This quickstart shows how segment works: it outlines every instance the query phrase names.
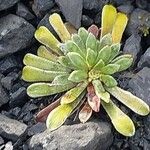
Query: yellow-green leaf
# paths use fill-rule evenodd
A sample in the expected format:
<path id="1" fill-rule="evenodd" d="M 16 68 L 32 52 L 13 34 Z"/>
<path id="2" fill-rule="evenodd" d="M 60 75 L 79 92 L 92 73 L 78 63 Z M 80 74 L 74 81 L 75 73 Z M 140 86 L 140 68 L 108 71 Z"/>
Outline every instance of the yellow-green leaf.
<path id="1" fill-rule="evenodd" d="M 105 64 L 104 62 L 101 58 L 93 68 L 92 70 L 94 70 L 92 71 L 96 70 L 100 71 L 103 66 L 104 68 Z"/>
<path id="2" fill-rule="evenodd" d="M 127 16 L 125 14 L 121 13 L 117 13 L 117 17 L 115 23 L 113 27 L 112 34 L 113 43 L 120 43 L 120 42 L 122 38 L 123 33 L 126 27 L 128 20 Z"/>
<path id="3" fill-rule="evenodd" d="M 39 42 L 53 50 L 54 52 L 60 55 L 62 55 L 62 53 L 59 48 L 59 45 L 60 43 L 48 29 L 44 26 L 40 26 L 36 31 L 35 33 L 35 37 Z"/>
<path id="4" fill-rule="evenodd" d="M 115 73 L 119 70 L 120 66 L 121 65 L 115 64 L 109 64 L 105 66 L 101 69 L 101 72 L 104 74 L 110 75 Z"/>
<path id="5" fill-rule="evenodd" d="M 131 119 L 123 112 L 110 100 L 110 102 L 108 103 L 106 103 L 102 101 L 101 103 L 111 120 L 113 125 L 118 132 L 125 136 L 129 136 L 129 137 L 134 135 L 135 133 L 135 127 Z"/>
<path id="6" fill-rule="evenodd" d="M 77 34 L 77 30 L 71 23 L 67 22 L 66 21 L 65 26 L 70 34 L 71 35 L 75 34 L 76 32 Z"/>
<path id="7" fill-rule="evenodd" d="M 41 69 L 36 68 L 31 66 L 26 66 L 23 68 L 22 75 L 22 79 L 29 82 L 42 81 L 51 81 L 58 75 L 64 75 L 69 74 L 65 72 L 55 71 L 49 71 Z"/>
<path id="8" fill-rule="evenodd" d="M 139 98 L 135 96 L 131 93 L 128 91 L 126 91 L 118 87 L 113 87 L 115 88 L 109 88 L 107 89 L 110 94 L 111 94 L 117 99 L 132 110 L 133 111 L 138 114 L 144 116 L 144 115 L 148 115 L 150 111 L 149 108 L 149 107 L 144 101 Z"/>
<path id="9" fill-rule="evenodd" d="M 81 27 L 80 29 L 79 27 L 78 34 L 82 40 L 85 45 L 86 43 L 86 41 L 89 33 L 88 32 L 85 28 Z"/>
<path id="10" fill-rule="evenodd" d="M 108 87 L 113 87 L 117 85 L 117 82 L 112 76 L 108 75 L 101 75 L 101 79 L 104 84 Z"/>
<path id="11" fill-rule="evenodd" d="M 71 37 L 71 36 L 63 22 L 59 14 L 55 13 L 53 14 L 49 17 L 49 19 L 50 23 L 60 38 L 63 42 L 68 41 Z"/>
<path id="12" fill-rule="evenodd" d="M 102 37 L 107 34 L 112 32 L 112 29 L 116 19 L 117 13 L 116 8 L 111 5 L 105 5 L 103 8 L 102 13 L 101 28 L 101 37 Z"/>
<path id="13" fill-rule="evenodd" d="M 95 36 L 91 33 L 89 33 L 89 34 L 86 41 L 86 49 L 91 48 L 89 49 L 95 50 L 96 53 L 97 49 L 97 45 Z"/>
<path id="14" fill-rule="evenodd" d="M 63 96 L 61 100 L 61 104 L 67 104 L 72 102 L 76 100 L 80 94 L 84 91 L 87 86 L 88 83 L 87 82 L 83 82 L 81 83 L 80 83 L 75 87 L 69 91 Z"/>
<path id="15" fill-rule="evenodd" d="M 49 49 L 44 46 L 40 46 L 37 51 L 37 54 L 38 56 L 49 60 L 55 62 L 57 61 L 58 57 L 49 50 L 47 50 Z"/>

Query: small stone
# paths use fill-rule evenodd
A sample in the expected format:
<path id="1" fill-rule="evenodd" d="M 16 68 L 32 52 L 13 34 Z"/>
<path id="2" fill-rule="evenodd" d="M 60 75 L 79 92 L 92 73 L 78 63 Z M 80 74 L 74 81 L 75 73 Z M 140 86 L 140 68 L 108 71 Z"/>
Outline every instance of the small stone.
<path id="1" fill-rule="evenodd" d="M 0 107 L 5 104 L 9 101 L 9 97 L 6 92 L 3 88 L 0 82 Z"/>
<path id="2" fill-rule="evenodd" d="M 119 12 L 122 12 L 126 14 L 130 14 L 133 10 L 134 9 L 133 5 L 128 5 L 124 4 L 126 5 L 121 5 L 117 8 Z"/>
<path id="3" fill-rule="evenodd" d="M 21 108 L 17 107 L 14 108 L 10 110 L 12 111 L 10 111 L 11 115 L 16 116 L 14 117 L 18 117 L 19 116 L 21 112 Z"/>
<path id="4" fill-rule="evenodd" d="M 33 118 L 33 114 L 30 112 L 26 112 L 28 113 L 24 116 L 23 120 L 26 124 L 27 123 Z"/>
<path id="5" fill-rule="evenodd" d="M 95 16 L 94 21 L 96 25 L 100 26 L 101 20 L 101 12 L 100 12 Z"/>
<path id="6" fill-rule="evenodd" d="M 70 22 L 71 24 L 77 28 L 79 28 L 81 25 L 82 9 L 83 7 L 83 0 L 72 0 L 74 1 L 66 0 L 55 0 L 56 4 L 57 3 L 60 8 L 62 12 L 65 17 L 66 21 Z"/>
<path id="7" fill-rule="evenodd" d="M 2 86 L 8 90 L 10 90 L 12 88 L 13 82 L 13 80 L 14 82 L 13 77 L 7 76 L 1 79 Z"/>
<path id="8" fill-rule="evenodd" d="M 129 85 L 128 85 L 132 92 L 134 94 L 138 97 L 145 101 L 149 106 L 150 104 L 150 87 L 149 89 L 150 85 L 150 68 L 145 67 L 141 70 L 134 76 L 133 77 L 129 82 Z"/>
<path id="9" fill-rule="evenodd" d="M 112 136 L 111 129 L 109 124 L 105 122 L 101 122 L 95 121 L 93 122 L 88 122 L 84 124 L 76 124 L 69 126 L 70 125 L 67 126 L 65 125 L 54 131 L 50 133 L 50 132 L 51 131 L 47 130 L 42 133 L 34 135 L 31 139 L 29 143 L 29 148 L 32 149 L 41 150 L 39 149 L 50 150 L 55 150 L 53 149 L 62 150 L 93 150 L 91 149 L 95 150 L 97 149 L 102 150 L 106 150 L 112 143 Z"/>
<path id="10" fill-rule="evenodd" d="M 138 8 L 145 9 L 146 9 L 148 5 L 148 1 L 146 0 L 136 0 L 136 4 Z"/>
<path id="11" fill-rule="evenodd" d="M 123 52 L 128 54 L 132 54 L 132 55 L 134 59 L 134 62 L 137 58 L 137 54 L 140 52 L 141 48 L 141 37 L 137 34 L 133 34 L 126 40 L 123 50 Z"/>
<path id="12" fill-rule="evenodd" d="M 17 68 L 18 68 L 18 64 L 14 56 L 12 55 L 8 57 L 4 57 L 6 58 L 0 60 L 0 72 L 4 74 L 6 74 Z"/>
<path id="13" fill-rule="evenodd" d="M 40 122 L 34 125 L 28 129 L 28 136 L 32 136 L 39 133 L 44 132 L 46 130 L 46 126 L 45 123 L 42 123 Z"/>
<path id="14" fill-rule="evenodd" d="M 146 51 L 141 57 L 139 62 L 138 63 L 138 67 L 141 68 L 146 67 L 150 67 L 150 46 Z"/>
<path id="15" fill-rule="evenodd" d="M 129 35 L 136 33 L 140 33 L 145 34 L 147 33 L 148 28 L 150 28 L 150 13 L 147 11 L 137 8 L 131 13 L 126 30 L 126 33 Z"/>
<path id="16" fill-rule="evenodd" d="M 37 16 L 41 18 L 47 13 L 51 10 L 55 3 L 54 4 L 54 0 L 34 0 L 34 2 L 32 6 L 32 8 L 34 12 L 36 15 Z"/>
<path id="17" fill-rule="evenodd" d="M 83 15 L 82 18 L 82 26 L 87 27 L 88 27 L 93 24 L 93 20 L 89 17 L 87 15 Z"/>
<path id="18" fill-rule="evenodd" d="M 11 98 L 9 104 L 11 108 L 13 108 L 19 106 L 23 106 L 26 102 L 28 99 L 27 93 L 26 92 L 26 88 L 24 87 L 19 88 L 18 90 L 11 94 Z"/>
<path id="19" fill-rule="evenodd" d="M 125 4 L 130 4 L 135 0 L 109 0 L 112 2 L 110 3 L 115 3 L 117 6 Z"/>
<path id="20" fill-rule="evenodd" d="M 16 4 L 19 0 L 0 0 L 0 11 L 7 9 L 11 7 Z"/>
<path id="21" fill-rule="evenodd" d="M 4 141 L 2 137 L 0 135 L 0 145 L 4 144 Z"/>
<path id="22" fill-rule="evenodd" d="M 5 146 L 4 150 L 13 150 L 13 147 L 12 142 L 7 142 Z"/>
<path id="23" fill-rule="evenodd" d="M 9 54 L 11 54 L 23 49 L 27 48 L 32 43 L 33 39 L 33 37 L 35 29 L 33 26 L 24 19 L 15 15 L 11 14 L 8 15 L 1 18 L 0 19 L 0 58 L 5 56 Z"/>
<path id="24" fill-rule="evenodd" d="M 18 3 L 17 6 L 16 14 L 21 17 L 22 17 L 27 20 L 31 20 L 34 19 L 34 16 L 29 10 L 23 3 Z"/>
<path id="25" fill-rule="evenodd" d="M 19 139 L 19 137 L 23 135 L 25 132 L 27 128 L 27 124 L 26 126 L 25 124 L 13 119 L 11 119 L 5 116 L 0 114 L 0 136 L 2 136 L 2 137 L 12 141 L 15 142 Z"/>

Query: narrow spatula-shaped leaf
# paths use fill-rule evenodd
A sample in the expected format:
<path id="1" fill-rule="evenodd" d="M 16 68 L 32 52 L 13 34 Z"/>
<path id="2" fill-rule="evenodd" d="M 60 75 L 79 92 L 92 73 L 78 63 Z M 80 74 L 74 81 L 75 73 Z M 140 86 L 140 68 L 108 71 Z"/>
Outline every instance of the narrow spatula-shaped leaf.
<path id="1" fill-rule="evenodd" d="M 62 84 L 58 84 L 42 83 L 33 83 L 35 84 L 31 84 L 27 89 L 27 94 L 31 97 L 35 98 L 38 97 L 47 96 L 62 92 L 66 91 L 74 87 L 76 85 L 72 84 L 68 84 L 64 85 Z"/>
<path id="2" fill-rule="evenodd" d="M 34 67 L 41 69 L 52 71 L 59 71 L 57 70 L 62 71 L 67 71 L 67 69 L 61 65 L 55 62 L 53 62 L 41 57 L 39 57 L 35 55 L 29 53 L 27 54 L 26 54 L 23 61 L 25 65 L 26 65 Z"/>
<path id="3" fill-rule="evenodd" d="M 104 63 L 108 63 L 109 57 L 110 59 L 111 51 L 111 47 L 107 45 L 108 46 L 103 47 L 99 52 L 98 54 L 97 61 L 101 60 L 100 59 L 104 61 Z"/>
<path id="4" fill-rule="evenodd" d="M 101 37 L 102 37 L 107 34 L 112 32 L 112 30 L 114 23 L 116 19 L 117 13 L 116 8 L 111 5 L 106 5 L 103 7 L 102 14 L 102 19 L 101 23 L 102 21 L 101 26 Z"/>
<path id="5" fill-rule="evenodd" d="M 133 111 L 138 114 L 143 116 L 149 114 L 150 110 L 149 111 L 149 106 L 142 100 L 139 98 L 135 96 L 131 93 L 122 89 L 118 87 L 113 87 L 115 88 L 109 88 L 107 89 L 110 94 L 111 94 L 117 99 L 132 110 Z"/>
<path id="6" fill-rule="evenodd" d="M 135 128 L 133 123 L 131 119 L 123 112 L 110 100 L 110 102 L 108 103 L 106 103 L 102 101 L 101 103 L 111 120 L 113 125 L 118 132 L 125 136 L 133 136 L 135 132 Z"/>
<path id="7" fill-rule="evenodd" d="M 91 33 L 89 33 L 89 34 L 86 41 L 86 49 L 90 48 L 90 49 L 98 51 L 97 50 L 97 45 L 95 36 Z"/>
<path id="8" fill-rule="evenodd" d="M 122 38 L 122 36 L 128 21 L 128 19 L 126 15 L 122 13 L 117 13 L 117 17 L 115 23 L 113 27 L 112 34 L 113 43 L 120 43 L 120 42 Z"/>
<path id="9" fill-rule="evenodd" d="M 79 27 L 78 34 L 84 43 L 85 45 L 86 43 L 86 41 L 89 33 L 88 32 L 85 28 L 81 27 L 80 29 Z"/>
<path id="10" fill-rule="evenodd" d="M 84 123 L 88 121 L 90 118 L 92 114 L 92 110 L 88 103 L 89 102 L 86 102 L 83 107 L 79 113 L 79 118 L 80 122 Z"/>
<path id="11" fill-rule="evenodd" d="M 104 100 L 107 104 L 108 103 L 110 99 L 110 94 L 106 91 L 105 90 L 100 80 L 93 80 L 92 83 L 94 87 L 96 95 L 100 98 L 98 99 L 100 99 Z"/>
<path id="12" fill-rule="evenodd" d="M 59 14 L 55 13 L 53 14 L 49 17 L 49 19 L 50 23 L 60 38 L 63 42 L 68 41 L 71 37 L 71 36 L 64 24 Z"/>
<path id="13" fill-rule="evenodd" d="M 103 68 L 105 65 L 105 64 L 103 60 L 101 58 L 93 68 L 92 70 L 96 70 L 100 71 L 102 67 Z"/>
<path id="14" fill-rule="evenodd" d="M 53 50 L 54 52 L 61 55 L 62 54 L 58 46 L 60 43 L 54 36 L 45 26 L 43 26 L 39 27 L 36 31 L 34 37 L 35 35 L 35 37 L 39 42 Z"/>
<path id="15" fill-rule="evenodd" d="M 75 101 L 78 96 L 84 91 L 87 86 L 87 82 L 84 82 L 80 83 L 75 87 L 69 91 L 67 92 L 66 93 L 62 98 L 61 100 L 61 104 L 67 104 L 72 102 Z"/>
<path id="16" fill-rule="evenodd" d="M 86 61 L 88 65 L 89 69 L 90 69 L 95 65 L 96 59 L 97 56 L 95 51 L 89 48 L 87 50 Z"/>
<path id="17" fill-rule="evenodd" d="M 87 80 L 88 74 L 88 73 L 83 70 L 76 70 L 74 71 L 73 71 L 70 75 L 68 79 L 69 80 L 73 82 L 79 82 Z"/>
<path id="18" fill-rule="evenodd" d="M 41 69 L 36 68 L 31 66 L 25 66 L 23 69 L 22 75 L 22 79 L 29 82 L 42 81 L 51 81 L 58 75 L 64 75 L 69 74 L 65 72 L 53 71 L 49 71 Z"/>
<path id="19" fill-rule="evenodd" d="M 117 85 L 117 82 L 112 76 L 108 75 L 101 75 L 101 79 L 104 84 L 108 87 L 113 87 Z"/>
<path id="20" fill-rule="evenodd" d="M 49 60 L 55 62 L 57 61 L 58 57 L 55 55 L 44 46 L 40 46 L 37 51 L 37 54 L 38 56 Z"/>
<path id="21" fill-rule="evenodd" d="M 125 70 L 131 66 L 133 61 L 133 59 L 132 55 L 127 54 L 123 54 L 125 55 L 122 55 L 116 58 L 111 62 L 114 64 L 116 64 L 120 66 L 118 72 L 121 71 Z"/>
<path id="22" fill-rule="evenodd" d="M 50 112 L 54 109 L 60 105 L 60 99 L 59 99 L 55 101 L 43 109 L 39 112 L 38 113 L 36 116 L 36 121 L 39 122 L 45 122 Z"/>
<path id="23" fill-rule="evenodd" d="M 46 123 L 47 128 L 51 130 L 51 131 L 56 129 L 60 127 L 71 114 L 73 111 L 75 109 L 82 99 L 84 95 L 82 93 L 74 102 L 67 104 L 61 105 L 56 108 L 52 111 L 51 112 L 48 116 Z"/>
<path id="24" fill-rule="evenodd" d="M 74 52 L 69 52 L 67 55 L 69 58 L 72 64 L 77 68 L 82 70 L 84 67 L 84 70 L 88 70 L 88 67 L 86 63 L 85 62 L 85 61 L 82 56 L 81 57 L 78 53 Z"/>
<path id="25" fill-rule="evenodd" d="M 98 50 L 100 50 L 104 47 L 108 45 L 109 47 L 112 43 L 112 37 L 110 33 L 107 34 L 101 38 L 98 46 Z"/>
<path id="26" fill-rule="evenodd" d="M 120 66 L 121 65 L 115 64 L 109 64 L 107 65 L 101 69 L 101 72 L 104 74 L 110 75 L 115 73 L 119 70 Z"/>

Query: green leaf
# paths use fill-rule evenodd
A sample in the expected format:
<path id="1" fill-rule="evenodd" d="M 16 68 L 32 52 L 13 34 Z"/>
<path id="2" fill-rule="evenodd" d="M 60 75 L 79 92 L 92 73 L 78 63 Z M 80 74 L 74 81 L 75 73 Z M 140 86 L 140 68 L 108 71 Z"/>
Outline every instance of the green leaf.
<path id="1" fill-rule="evenodd" d="M 68 41 L 71 37 L 71 36 L 63 22 L 59 14 L 55 13 L 54 13 L 49 17 L 49 21 L 52 26 L 60 38 L 63 42 Z"/>
<path id="2" fill-rule="evenodd" d="M 49 60 L 55 62 L 57 61 L 58 57 L 49 50 L 47 50 L 49 49 L 44 46 L 40 46 L 37 51 L 37 54 L 38 56 Z"/>
<path id="3" fill-rule="evenodd" d="M 123 112 L 110 100 L 110 102 L 108 103 L 103 102 L 102 100 L 101 104 L 102 102 L 102 105 L 106 111 L 112 122 L 112 123 L 117 131 L 123 135 L 125 136 L 129 136 L 129 137 L 134 135 L 135 133 L 135 128 L 133 123 L 131 119 Z"/>
<path id="4" fill-rule="evenodd" d="M 96 70 L 100 71 L 103 66 L 104 68 L 105 64 L 104 62 L 101 58 L 93 68 L 92 70 Z"/>
<path id="5" fill-rule="evenodd" d="M 73 82 L 79 82 L 87 80 L 88 75 L 87 72 L 80 70 L 76 70 L 74 71 L 70 74 L 70 75 L 68 79 L 69 80 Z"/>
<path id="6" fill-rule="evenodd" d="M 79 54 L 83 57 L 87 54 L 83 53 L 83 51 L 79 48 L 77 44 L 72 41 L 68 41 L 66 44 L 66 49 L 67 47 L 68 52 L 75 52 Z"/>
<path id="7" fill-rule="evenodd" d="M 35 55 L 29 53 L 27 54 L 26 54 L 23 61 L 25 65 L 31 66 L 34 67 L 41 69 L 52 71 L 58 71 L 58 70 L 63 72 L 67 71 L 67 69 L 61 65 L 55 62 L 53 62 L 41 57 L 39 57 Z"/>
<path id="8" fill-rule="evenodd" d="M 87 52 L 86 61 L 88 65 L 89 69 L 90 69 L 95 65 L 96 57 L 97 57 L 96 52 L 89 48 L 88 47 Z"/>
<path id="9" fill-rule="evenodd" d="M 72 39 L 79 47 L 83 52 L 85 55 L 86 53 L 86 47 L 80 36 L 76 34 L 74 34 L 73 36 L 72 34 Z"/>
<path id="10" fill-rule="evenodd" d="M 95 37 L 92 33 L 89 33 L 89 34 L 86 41 L 86 49 L 90 48 L 91 49 L 95 51 L 96 53 L 97 51 L 97 45 L 96 41 L 97 41 Z"/>
<path id="11" fill-rule="evenodd" d="M 103 8 L 102 13 L 101 28 L 101 37 L 102 37 L 107 34 L 112 32 L 112 29 L 116 19 L 117 13 L 116 8 L 111 5 L 105 5 Z"/>
<path id="12" fill-rule="evenodd" d="M 49 115 L 48 116 L 46 123 L 47 128 L 51 131 L 52 131 L 60 127 L 66 120 L 71 114 L 73 111 L 75 109 L 82 99 L 84 95 L 82 94 L 72 103 L 66 104 L 58 106 L 58 107 L 51 111 Z"/>
<path id="13" fill-rule="evenodd" d="M 23 68 L 22 75 L 22 79 L 29 82 L 42 81 L 51 81 L 58 75 L 64 75 L 69 74 L 65 72 L 53 71 L 48 71 L 41 69 L 36 68 L 31 66 L 26 66 Z"/>
<path id="14" fill-rule="evenodd" d="M 100 80 L 93 80 L 92 83 L 94 87 L 96 95 L 100 98 L 99 99 L 105 100 L 104 101 L 107 103 L 109 103 L 110 98 L 110 94 L 107 92 L 105 90 Z"/>
<path id="15" fill-rule="evenodd" d="M 107 34 L 100 39 L 99 49 L 100 51 L 103 47 L 107 46 L 111 46 L 112 44 L 112 37 L 110 33 Z"/>
<path id="16" fill-rule="evenodd" d="M 111 47 L 111 54 L 109 60 L 110 61 L 112 61 L 119 53 L 121 44 L 119 43 L 114 43 L 116 44 L 112 44 Z"/>
<path id="17" fill-rule="evenodd" d="M 61 104 L 67 104 L 72 102 L 76 100 L 80 94 L 84 91 L 87 86 L 87 82 L 83 82 L 79 84 L 75 87 L 69 91 L 63 96 L 61 100 Z"/>
<path id="18" fill-rule="evenodd" d="M 92 110 L 88 103 L 86 102 L 82 109 L 80 110 L 79 114 L 79 118 L 80 122 L 84 123 L 88 121 L 92 115 Z"/>
<path id="19" fill-rule="evenodd" d="M 69 52 L 67 55 L 69 58 L 71 62 L 74 66 L 80 70 L 81 68 L 81 71 L 84 67 L 84 70 L 88 70 L 88 68 L 87 63 L 86 65 L 84 58 L 83 60 L 83 56 L 82 58 L 78 53 L 73 52 Z"/>
<path id="20" fill-rule="evenodd" d="M 115 64 L 109 64 L 107 65 L 101 69 L 101 71 L 103 74 L 107 74 L 110 75 L 115 73 L 119 70 L 120 66 L 121 65 Z"/>
<path id="21" fill-rule="evenodd" d="M 132 55 L 124 54 L 126 55 L 122 55 L 116 58 L 112 61 L 113 64 L 117 64 L 121 66 L 120 67 L 118 71 L 118 72 L 121 71 L 125 70 L 131 66 L 133 61 L 133 59 Z"/>
<path id="22" fill-rule="evenodd" d="M 86 41 L 89 33 L 88 32 L 85 28 L 81 27 L 80 29 L 79 27 L 78 34 L 82 40 L 85 45 L 86 43 Z"/>
<path id="23" fill-rule="evenodd" d="M 117 85 L 117 82 L 112 76 L 108 75 L 101 75 L 101 79 L 104 84 L 108 87 L 113 87 Z"/>
<path id="24" fill-rule="evenodd" d="M 104 47 L 99 51 L 97 60 L 98 62 L 101 58 L 104 62 L 104 63 L 108 63 L 111 53 L 111 47 L 107 45 L 107 46 Z"/>
<path id="25" fill-rule="evenodd" d="M 111 94 L 117 99 L 132 110 L 133 111 L 138 114 L 143 116 L 149 114 L 150 110 L 149 111 L 149 106 L 143 101 L 139 98 L 135 96 L 131 93 L 122 89 L 118 87 L 113 87 L 115 88 L 108 88 L 107 91 L 111 93 L 109 94 Z"/>
<path id="26" fill-rule="evenodd" d="M 39 27 L 36 31 L 34 37 L 35 35 L 35 37 L 39 42 L 53 50 L 54 52 L 60 55 L 62 55 L 62 53 L 59 48 L 58 46 L 60 43 L 53 35 L 45 26 L 43 26 Z"/>
<path id="27" fill-rule="evenodd" d="M 67 85 L 62 84 L 58 84 L 42 83 L 33 83 L 35 84 L 31 84 L 27 89 L 27 94 L 31 97 L 35 98 L 38 97 L 47 96 L 62 92 L 66 91 L 74 87 L 76 85 L 72 84 L 65 84 Z"/>

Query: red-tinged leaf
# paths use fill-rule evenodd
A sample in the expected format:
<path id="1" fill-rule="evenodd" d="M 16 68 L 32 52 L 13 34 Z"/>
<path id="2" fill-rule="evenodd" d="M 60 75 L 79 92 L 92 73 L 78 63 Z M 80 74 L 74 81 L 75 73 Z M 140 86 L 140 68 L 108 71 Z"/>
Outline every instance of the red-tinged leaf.
<path id="1" fill-rule="evenodd" d="M 60 105 L 60 99 L 57 100 L 46 107 L 39 112 L 38 113 L 36 116 L 36 121 L 39 122 L 45 122 L 50 112 L 58 106 Z"/>
<path id="2" fill-rule="evenodd" d="M 88 103 L 92 109 L 93 111 L 98 112 L 99 112 L 100 106 L 100 100 L 98 96 L 96 95 L 95 90 L 93 86 L 94 85 L 89 85 L 87 88 L 88 93 L 87 98 L 88 96 Z"/>
<path id="3" fill-rule="evenodd" d="M 91 116 L 92 114 L 92 110 L 88 103 L 87 101 L 79 113 L 79 120 L 83 123 L 87 122 Z"/>
<path id="4" fill-rule="evenodd" d="M 96 38 L 97 38 L 99 34 L 99 30 L 97 26 L 96 25 L 92 25 L 88 28 L 88 32 L 92 33 Z"/>

